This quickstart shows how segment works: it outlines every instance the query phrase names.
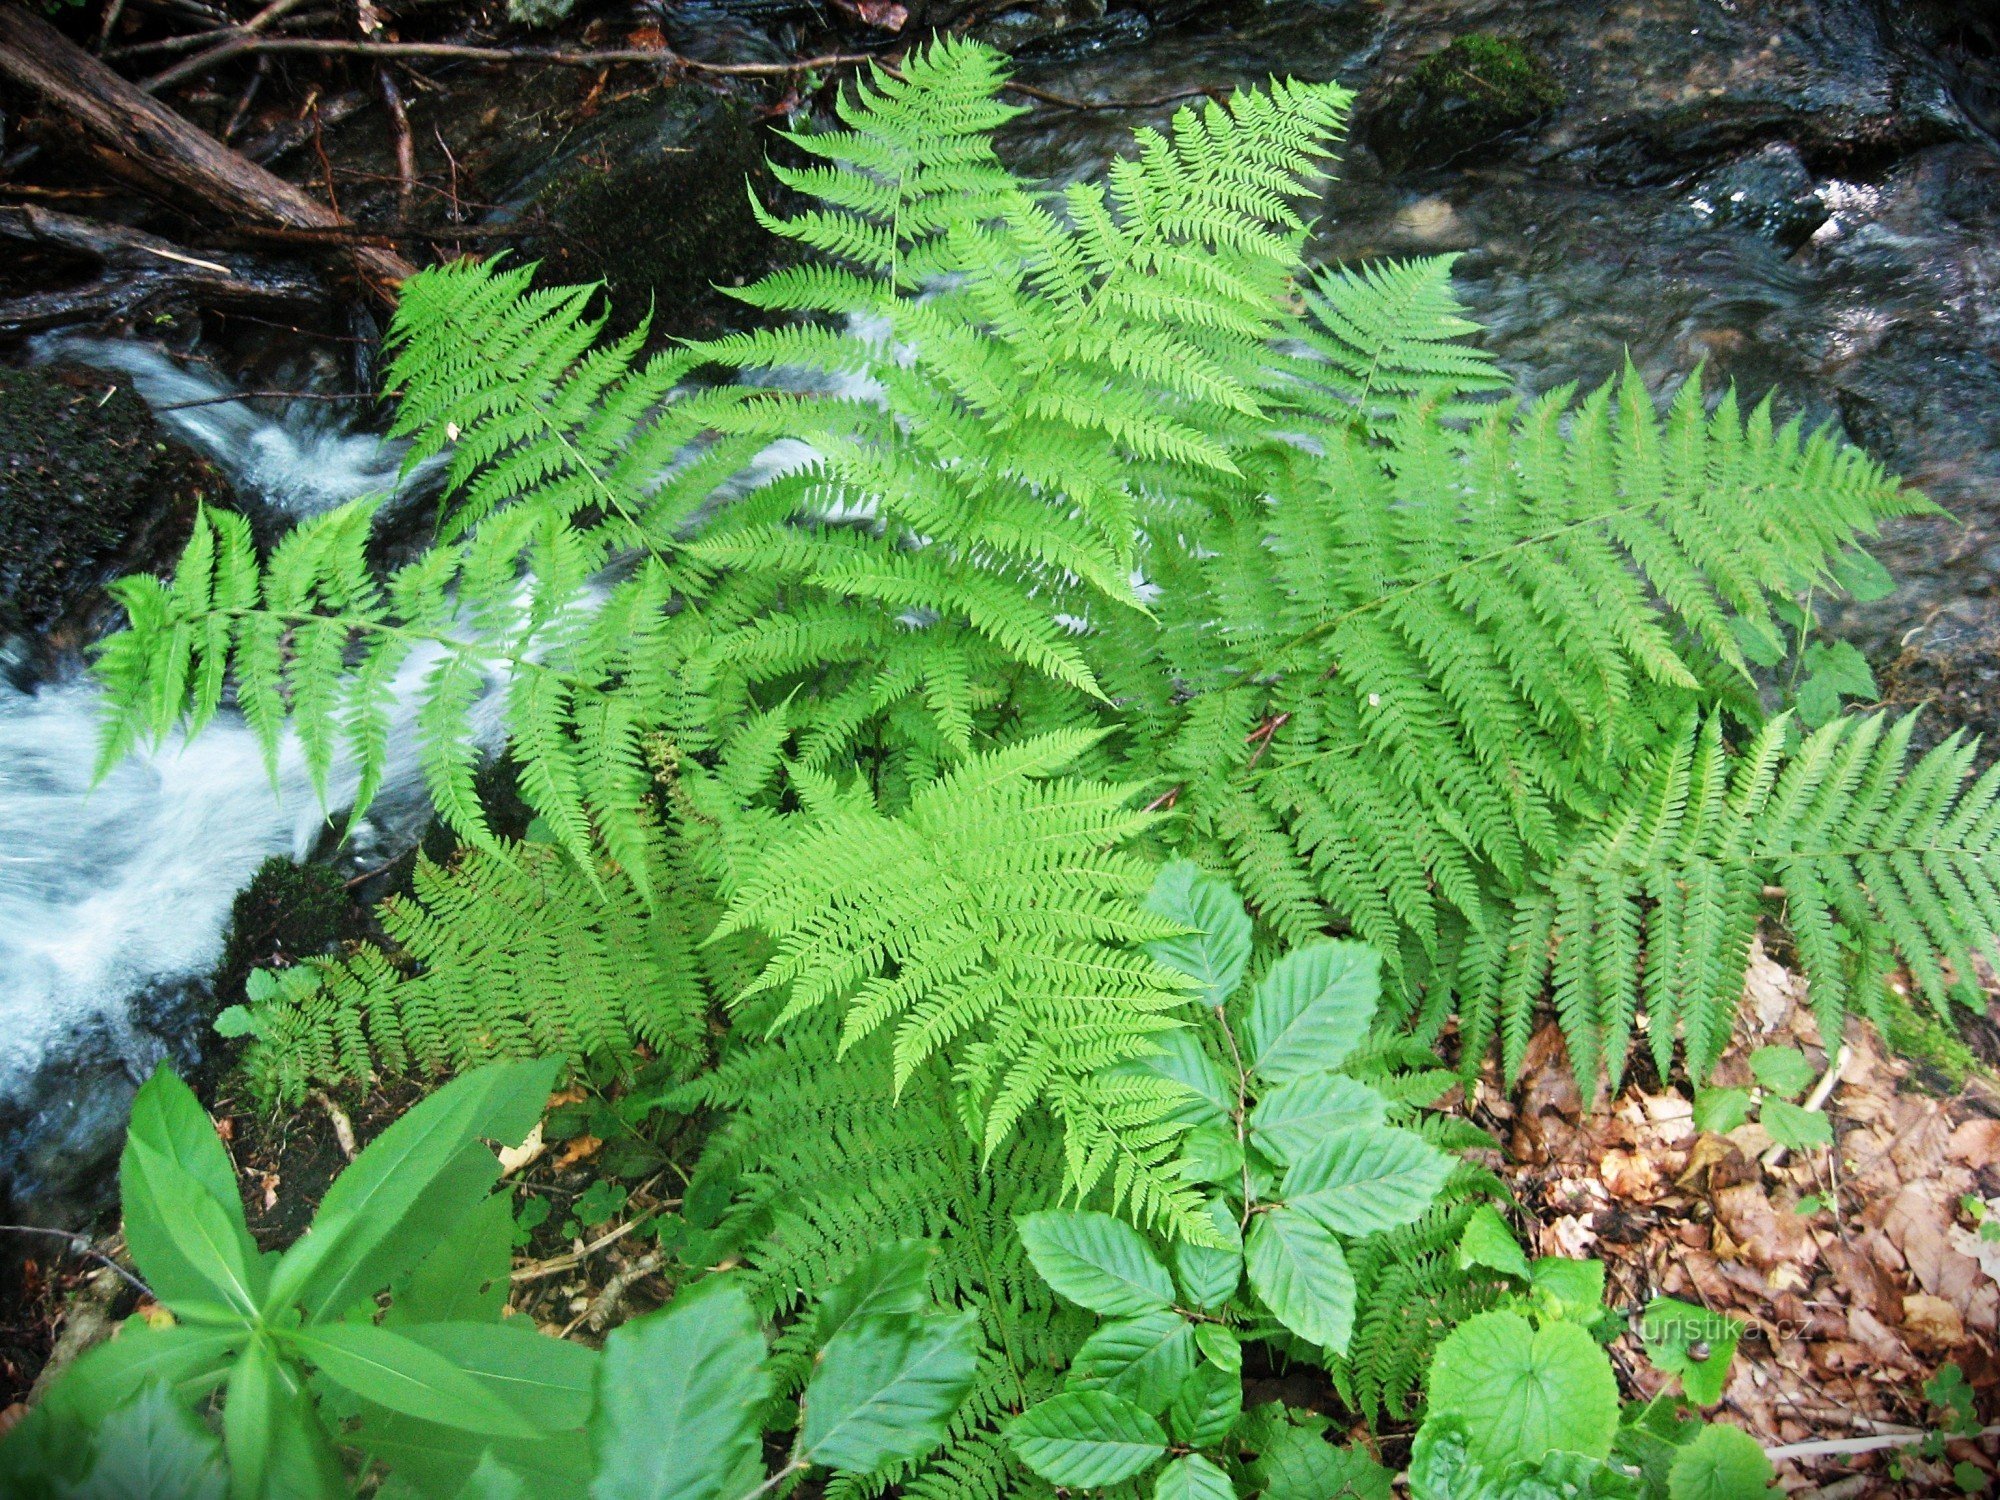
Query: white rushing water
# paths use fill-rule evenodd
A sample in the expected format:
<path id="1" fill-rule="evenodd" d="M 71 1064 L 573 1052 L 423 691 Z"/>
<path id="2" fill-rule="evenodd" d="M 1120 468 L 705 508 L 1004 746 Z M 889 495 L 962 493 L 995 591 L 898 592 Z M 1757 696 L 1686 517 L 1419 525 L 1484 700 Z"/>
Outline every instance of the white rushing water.
<path id="1" fill-rule="evenodd" d="M 133 1000 L 151 988 L 205 974 L 218 958 L 233 897 L 269 855 L 307 856 L 327 826 L 295 745 L 286 745 L 274 789 L 253 736 L 240 720 L 225 714 L 194 740 L 133 757 L 92 788 L 101 696 L 81 673 L 30 692 L 0 686 L 0 1101 L 22 1103 L 39 1067 L 88 1036 L 117 1038 L 130 1070 L 143 1073 L 159 1055 L 159 1045 L 133 1032 Z M 293 520 L 398 484 L 398 447 L 339 424 L 333 404 L 294 404 L 280 417 L 225 397 L 231 389 L 207 372 L 179 365 L 146 345 L 71 342 L 60 345 L 60 355 L 130 381 L 170 424 L 228 473 L 246 501 Z M 352 840 L 359 854 L 392 849 L 417 836 L 429 811 L 418 777 L 414 738 L 407 721 L 397 724 L 385 790 Z M 399 701 L 409 702 L 428 660 L 414 656 L 399 675 Z M 351 772 L 337 772 L 331 802 L 338 808 L 353 785 Z"/>

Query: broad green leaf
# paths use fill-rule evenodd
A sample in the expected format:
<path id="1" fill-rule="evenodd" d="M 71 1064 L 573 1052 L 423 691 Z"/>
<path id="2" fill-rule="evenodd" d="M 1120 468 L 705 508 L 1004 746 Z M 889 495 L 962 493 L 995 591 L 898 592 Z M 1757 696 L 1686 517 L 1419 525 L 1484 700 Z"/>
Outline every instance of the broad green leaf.
<path id="1" fill-rule="evenodd" d="M 1096 1211 L 1048 1210 L 1023 1216 L 1017 1220 L 1017 1228 L 1034 1268 L 1056 1292 L 1083 1307 L 1112 1318 L 1172 1306 L 1172 1279 L 1142 1238 L 1128 1224 Z"/>
<path id="2" fill-rule="evenodd" d="M 1709 1425 L 1678 1453 L 1669 1472 L 1668 1489 L 1670 1500 L 1751 1500 L 1770 1493 L 1776 1472 L 1760 1445 L 1741 1429 L 1727 1425 Z"/>
<path id="3" fill-rule="evenodd" d="M 1261 1452 L 1252 1472 L 1264 1500 L 1390 1500 L 1393 1475 L 1358 1448 L 1335 1446 L 1318 1433 L 1303 1427 L 1285 1426 Z"/>
<path id="4" fill-rule="evenodd" d="M 297 1371 L 278 1358 L 269 1339 L 260 1335 L 251 1340 L 229 1374 L 224 1409 L 224 1447 L 229 1463 L 231 1500 L 336 1500 L 348 1493 L 342 1468 Z"/>
<path id="5" fill-rule="evenodd" d="M 213 1125 L 190 1089 L 169 1068 L 161 1067 L 138 1092 L 121 1161 L 120 1182 L 128 1248 L 156 1296 L 168 1306 L 185 1311 L 205 1307 L 250 1320 L 256 1315 L 267 1271 L 246 1226 L 234 1170 Z"/>
<path id="6" fill-rule="evenodd" d="M 1179 1170 L 1184 1179 L 1191 1182 L 1221 1184 L 1240 1189 L 1245 1159 L 1244 1146 L 1228 1123 L 1220 1121 L 1194 1127 L 1181 1138 Z"/>
<path id="7" fill-rule="evenodd" d="M 1809 1090 L 1818 1073 L 1798 1049 L 1779 1046 L 1762 1046 L 1751 1053 L 1749 1063 L 1753 1076 L 1762 1088 L 1785 1099 L 1795 1099 Z"/>
<path id="8" fill-rule="evenodd" d="M 1201 1002 L 1211 1008 L 1222 1005 L 1239 985 L 1251 951 L 1251 922 L 1238 895 L 1225 879 L 1205 872 L 1190 860 L 1177 859 L 1162 867 L 1145 904 L 1148 910 L 1191 928 L 1188 935 L 1148 943 L 1148 952 L 1159 961 L 1197 980 L 1202 986 Z"/>
<path id="9" fill-rule="evenodd" d="M 580 1429 L 589 1418 L 600 1355 L 588 1346 L 539 1333 L 526 1318 L 497 1322 L 465 1321 L 398 1327 L 396 1332 L 430 1350 L 485 1388 L 537 1432 L 550 1433 Z"/>
<path id="10" fill-rule="evenodd" d="M 1323 1224 L 1288 1205 L 1256 1216 L 1246 1241 L 1246 1266 L 1250 1284 L 1276 1318 L 1296 1335 L 1333 1353 L 1344 1355 L 1352 1332 L 1357 1289 L 1340 1245 Z"/>
<path id="11" fill-rule="evenodd" d="M 1655 1298 L 1640 1314 L 1639 1332 L 1647 1356 L 1660 1371 L 1679 1377 L 1688 1400 L 1699 1406 L 1710 1406 L 1720 1402 L 1734 1354 L 1746 1325 L 1734 1317 L 1668 1297 Z"/>
<path id="12" fill-rule="evenodd" d="M 1529 1266 L 1529 1278 L 1534 1295 L 1556 1315 L 1593 1327 L 1604 1314 L 1605 1264 L 1600 1260 L 1562 1257 L 1537 1257 Z"/>
<path id="13" fill-rule="evenodd" d="M 1340 1234 L 1359 1236 L 1389 1230 L 1415 1221 L 1429 1209 L 1452 1169 L 1452 1159 L 1413 1132 L 1393 1127 L 1347 1129 L 1324 1138 L 1294 1161 L 1283 1182 L 1287 1203 Z"/>
<path id="14" fill-rule="evenodd" d="M 590 1427 L 598 1468 L 591 1487 L 592 1500 L 737 1500 L 724 1487 L 751 1464 L 761 1464 L 759 1416 L 771 1393 L 762 1331 L 747 1297 L 724 1276 L 702 1284 L 664 1310 L 620 1327 L 607 1338 L 597 1386 L 598 1405 Z"/>
<path id="15" fill-rule="evenodd" d="M 1235 1489 L 1227 1474 L 1206 1457 L 1196 1453 L 1185 1455 L 1168 1464 L 1156 1479 L 1153 1491 L 1154 1500 L 1236 1500 Z"/>
<path id="16" fill-rule="evenodd" d="M 949 1421 L 972 1388 L 981 1340 L 977 1312 L 969 1311 L 915 1318 L 903 1315 L 886 1315 L 848 1322 L 827 1345 L 805 1394 L 798 1457 L 845 1473 L 870 1474 L 893 1462 L 920 1457 L 944 1439 Z"/>
<path id="17" fill-rule="evenodd" d="M 220 1442 L 163 1383 L 154 1381 L 135 1398 L 108 1416 L 92 1435 L 92 1463 L 80 1482 L 63 1490 L 63 1500 L 224 1500 L 229 1485 Z"/>
<path id="18" fill-rule="evenodd" d="M 1698 1130 L 1715 1134 L 1727 1134 L 1748 1121 L 1753 1099 L 1747 1089 L 1725 1087 L 1697 1089 L 1693 1105 L 1693 1121 Z"/>
<path id="19" fill-rule="evenodd" d="M 1802 1151 L 1831 1145 L 1833 1138 L 1830 1120 L 1823 1111 L 1809 1110 L 1781 1099 L 1768 1098 L 1763 1101 L 1760 1113 L 1760 1121 L 1773 1140 L 1788 1149 Z"/>
<path id="20" fill-rule="evenodd" d="M 1168 1409 L 1168 1425 L 1175 1442 L 1197 1448 L 1211 1448 L 1221 1443 L 1237 1422 L 1242 1410 L 1242 1384 L 1239 1372 L 1211 1363 L 1202 1363 L 1183 1380 Z"/>
<path id="21" fill-rule="evenodd" d="M 1491 1204 L 1480 1204 L 1470 1215 L 1461 1234 L 1456 1260 L 1460 1270 L 1482 1266 L 1526 1282 L 1531 1275 L 1528 1260 L 1507 1223 Z"/>
<path id="22" fill-rule="evenodd" d="M 917 1240 L 901 1239 L 869 1249 L 853 1270 L 822 1296 L 815 1326 L 815 1342 L 823 1345 L 850 1322 L 885 1314 L 915 1315 L 929 1304 L 928 1273 L 936 1257 L 935 1248 Z"/>
<path id="23" fill-rule="evenodd" d="M 1173 1252 L 1175 1277 L 1184 1296 L 1197 1308 L 1212 1309 L 1221 1306 L 1234 1294 L 1240 1279 L 1242 1264 L 1242 1238 L 1236 1215 L 1226 1200 L 1212 1197 L 1201 1210 L 1201 1217 L 1213 1228 L 1220 1243 L 1214 1247 L 1183 1240 L 1176 1243 Z"/>
<path id="24" fill-rule="evenodd" d="M 440 1426 L 370 1407 L 364 1409 L 359 1426 L 343 1436 L 345 1441 L 392 1471 L 401 1484 L 430 1500 L 456 1496 L 488 1456 L 525 1480 L 533 1500 L 585 1500 L 594 1467 L 587 1434 L 576 1429 L 533 1439 L 501 1439 Z M 759 1467 L 725 1492 L 729 1496 L 747 1495 L 765 1476 Z"/>
<path id="25" fill-rule="evenodd" d="M 518 1145 L 538 1120 L 561 1062 L 554 1060 L 491 1064 L 461 1076 L 416 1105 L 372 1142 L 328 1189 L 309 1232 L 286 1254 L 274 1275 L 266 1305 L 273 1311 L 303 1302 L 309 1313 L 338 1315 L 385 1286 L 424 1258 L 461 1215 L 474 1210 L 498 1179 L 498 1161 L 482 1142 L 483 1138 Z"/>
<path id="26" fill-rule="evenodd" d="M 1166 1433 L 1154 1418 L 1136 1406 L 1099 1391 L 1066 1392 L 1029 1408 L 1004 1429 L 1019 1458 L 1038 1474 L 1055 1484 L 1080 1488 L 1093 1488 L 1113 1484 L 1137 1475 L 1167 1452 Z"/>
<path id="27" fill-rule="evenodd" d="M 392 1330 L 362 1323 L 332 1323 L 284 1331 L 277 1336 L 286 1348 L 314 1364 L 323 1376 L 370 1403 L 428 1422 L 499 1437 L 532 1437 L 541 1430 L 432 1348 Z"/>
<path id="28" fill-rule="evenodd" d="M 1194 1366 L 1196 1353 L 1192 1324 L 1172 1310 L 1154 1310 L 1102 1325 L 1080 1348 L 1071 1363 L 1066 1385 L 1067 1389 L 1102 1389 L 1155 1415 L 1164 1411 Z"/>
<path id="29" fill-rule="evenodd" d="M 1384 1125 L 1388 1111 L 1388 1100 L 1370 1086 L 1342 1075 L 1322 1072 L 1288 1080 L 1266 1092 L 1247 1119 L 1256 1145 L 1276 1164 L 1287 1165 L 1330 1134 L 1344 1129 Z"/>
<path id="30" fill-rule="evenodd" d="M 1242 1364 L 1241 1338 L 1231 1329 L 1218 1323 L 1203 1323 L 1196 1326 L 1195 1337 L 1197 1346 L 1204 1358 L 1235 1375 L 1240 1375 Z"/>
<path id="31" fill-rule="evenodd" d="M 1607 1357 L 1581 1325 L 1565 1321 L 1548 1322 L 1538 1329 L 1519 1313 L 1496 1309 L 1461 1324 L 1436 1350 L 1429 1377 L 1428 1408 L 1433 1417 L 1456 1417 L 1464 1422 L 1475 1456 L 1487 1464 L 1537 1463 L 1557 1448 L 1601 1459 L 1609 1453 L 1619 1411 L 1617 1382 Z"/>
<path id="32" fill-rule="evenodd" d="M 458 1492 L 454 1500 L 539 1500 L 527 1479 L 517 1471 L 506 1466 L 492 1453 L 483 1456 L 479 1464 Z"/>
<path id="33" fill-rule="evenodd" d="M 1287 953 L 1277 961 L 1257 984 L 1240 1033 L 1253 1070 L 1268 1085 L 1335 1068 L 1366 1040 L 1380 994 L 1379 956 L 1371 947 L 1352 941 L 1321 941 Z"/>
<path id="34" fill-rule="evenodd" d="M 1195 1025 L 1154 1034 L 1148 1041 L 1155 1050 L 1115 1069 L 1115 1073 L 1165 1078 L 1191 1091 L 1172 1116 L 1175 1122 L 1195 1127 L 1226 1125 L 1237 1103 L 1235 1090 L 1219 1064 L 1209 1054 Z"/>
<path id="35" fill-rule="evenodd" d="M 493 1193 L 460 1217 L 457 1224 L 392 1290 L 391 1308 L 386 1321 L 395 1325 L 499 1320 L 509 1300 L 512 1253 L 513 1209 L 509 1194 Z"/>
<path id="36" fill-rule="evenodd" d="M 248 1330 L 177 1325 L 154 1330 L 135 1318 L 121 1328 L 116 1338 L 90 1349 L 76 1360 L 50 1390 L 45 1403 L 87 1425 L 94 1426 L 156 1381 L 168 1385 L 179 1400 L 192 1403 L 221 1384 L 231 1368 L 233 1352 L 248 1340 Z"/>

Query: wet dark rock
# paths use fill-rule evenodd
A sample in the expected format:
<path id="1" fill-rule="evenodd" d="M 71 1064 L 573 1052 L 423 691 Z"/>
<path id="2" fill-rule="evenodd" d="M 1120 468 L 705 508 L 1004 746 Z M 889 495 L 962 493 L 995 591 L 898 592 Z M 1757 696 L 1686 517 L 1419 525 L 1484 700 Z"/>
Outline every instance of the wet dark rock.
<path id="1" fill-rule="evenodd" d="M 1458 38 L 1418 63 L 1369 114 L 1360 134 L 1390 169 L 1439 165 L 1497 141 L 1553 113 L 1563 102 L 1564 92 L 1547 65 L 1516 42 L 1480 32 Z"/>
<path id="2" fill-rule="evenodd" d="M 630 328 L 651 309 L 655 334 L 707 336 L 744 323 L 749 310 L 716 288 L 745 284 L 782 262 L 784 244 L 758 226 L 744 184 L 770 202 L 776 187 L 764 159 L 776 139 L 750 104 L 682 87 L 608 119 L 588 141 L 530 186 L 528 211 L 548 224 L 523 246 L 523 254 L 540 258 L 548 281 L 570 283 L 603 280 L 612 301 L 614 332 Z"/>
<path id="3" fill-rule="evenodd" d="M 110 578 L 178 551 L 197 501 L 228 502 L 228 485 L 214 469 L 168 436 L 125 382 L 99 375 L 44 369 L 0 369 L 0 631 L 44 631 L 78 624 Z"/>
<path id="4" fill-rule="evenodd" d="M 233 903 L 229 930 L 212 985 L 219 1004 L 240 1003 L 245 980 L 252 969 L 286 966 L 330 950 L 342 934 L 352 911 L 341 873 L 324 864 L 303 864 L 279 855 L 268 859 Z"/>
<path id="5" fill-rule="evenodd" d="M 133 998 L 129 1012 L 97 1015 L 77 1027 L 61 1056 L 51 1054 L 0 1098 L 0 1212 L 7 1222 L 77 1228 L 112 1207 L 116 1199 L 116 1162 L 137 1088 L 164 1061 L 185 1075 L 198 1075 L 215 1003 L 206 985 L 197 981 L 178 981 L 151 987 Z"/>
<path id="6" fill-rule="evenodd" d="M 1920 751 L 1929 748 L 1957 729 L 1982 738 L 1982 763 L 2000 756 L 2000 629 L 1989 623 L 1968 627 L 1949 620 L 1935 624 L 1910 638 L 1877 672 L 1885 701 L 1900 712 L 1919 707 L 1926 710 L 1917 727 L 1914 743 Z"/>
<path id="7" fill-rule="evenodd" d="M 1829 218 L 1829 210 L 1816 191 L 1816 181 L 1794 146 L 1776 142 L 1698 179 L 1690 198 L 1691 207 L 1704 218 L 1717 224 L 1739 226 L 1790 251 L 1802 244 Z"/>

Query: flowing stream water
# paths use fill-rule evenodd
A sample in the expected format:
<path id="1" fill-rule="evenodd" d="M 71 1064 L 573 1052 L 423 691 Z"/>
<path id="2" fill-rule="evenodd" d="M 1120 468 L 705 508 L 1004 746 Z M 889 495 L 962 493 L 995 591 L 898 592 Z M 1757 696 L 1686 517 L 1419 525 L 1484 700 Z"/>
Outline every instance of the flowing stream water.
<path id="1" fill-rule="evenodd" d="M 121 762 L 93 786 L 102 697 L 76 664 L 55 680 L 0 686 L 0 1168 L 8 1195 L 49 1212 L 89 1192 L 77 1169 L 91 1170 L 102 1141 L 120 1128 L 132 1088 L 166 1055 L 198 1049 L 204 1008 L 198 986 L 217 960 L 234 896 L 269 856 L 309 857 L 329 831 L 297 746 L 287 741 L 271 777 L 256 739 L 240 719 L 226 712 L 191 743 L 176 741 Z M 263 523 L 278 527 L 363 495 L 409 493 L 423 476 L 401 479 L 399 446 L 330 421 L 324 411 L 299 401 L 274 415 L 237 399 L 219 377 L 139 344 L 69 341 L 40 351 L 130 381 L 182 438 L 224 468 Z M 344 857 L 366 864 L 407 848 L 429 819 L 408 718 L 394 726 L 383 792 L 346 844 Z M 409 701 L 429 659 L 418 653 L 398 674 L 399 701 Z M 353 772 L 339 767 L 328 790 L 336 810 L 351 796 Z"/>

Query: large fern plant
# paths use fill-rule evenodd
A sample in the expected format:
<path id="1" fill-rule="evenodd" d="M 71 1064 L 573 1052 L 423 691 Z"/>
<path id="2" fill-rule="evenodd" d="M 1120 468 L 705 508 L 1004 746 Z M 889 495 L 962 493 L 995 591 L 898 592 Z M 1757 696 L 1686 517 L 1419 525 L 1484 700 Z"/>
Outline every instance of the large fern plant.
<path id="1" fill-rule="evenodd" d="M 432 796 L 469 845 L 508 861 L 474 796 L 473 708 L 498 691 L 524 795 L 569 866 L 572 897 L 684 930 L 708 902 L 771 941 L 777 1025 L 838 1003 L 854 1045 L 887 1030 L 900 1086 L 935 1064 L 968 1133 L 989 1154 L 1030 1117 L 1062 1121 L 1071 1183 L 1188 1227 L 1166 1170 L 1173 1139 L 1162 1100 L 1119 1097 L 1102 1072 L 1175 1021 L 1176 991 L 1133 955 L 1152 932 L 1126 905 L 1141 849 L 1169 844 L 1235 874 L 1266 941 L 1350 930 L 1385 954 L 1394 1013 L 1431 1039 L 1457 1014 L 1470 1063 L 1496 1038 L 1517 1063 L 1535 1007 L 1552 994 L 1585 1079 L 1618 1078 L 1643 1005 L 1657 1053 L 1705 1074 L 1728 1034 L 1755 921 L 1789 915 L 1825 1023 L 1875 1006 L 1884 970 L 1900 960 L 1940 1006 L 1970 985 L 1972 955 L 2000 924 L 1997 789 L 1955 744 L 1907 767 L 1907 730 L 1839 724 L 1804 743 L 1764 715 L 1737 641 L 1792 591 L 1817 586 L 1882 520 L 1925 506 L 1857 451 L 1684 383 L 1663 415 L 1632 372 L 1589 394 L 1509 401 L 1450 292 L 1448 259 L 1308 275 L 1305 210 L 1347 104 L 1335 85 L 1277 84 L 1179 114 L 1096 181 L 1049 195 L 998 162 L 1000 59 L 947 41 L 848 95 L 838 128 L 793 137 L 813 165 L 781 174 L 814 207 L 765 222 L 815 256 L 740 293 L 790 322 L 640 360 L 644 331 L 604 346 L 591 288 L 532 290 L 527 268 L 456 264 L 413 279 L 397 321 L 392 383 L 414 460 L 450 448 L 452 481 L 437 545 L 385 578 L 370 568 L 367 505 L 308 522 L 263 560 L 237 518 L 208 512 L 174 578 L 122 585 L 131 623 L 98 661 L 111 706 L 106 753 L 203 723 L 229 694 L 272 749 L 292 732 L 323 779 L 350 760 L 364 803 L 383 771 L 395 677 L 420 670 L 418 732 Z M 403 1061 L 351 1016 L 459 986 L 441 946 L 420 983 L 348 966 L 263 1045 Z M 531 950 L 564 914 L 511 904 L 486 946 Z M 564 1046 L 617 1041 L 568 1023 Z"/>

